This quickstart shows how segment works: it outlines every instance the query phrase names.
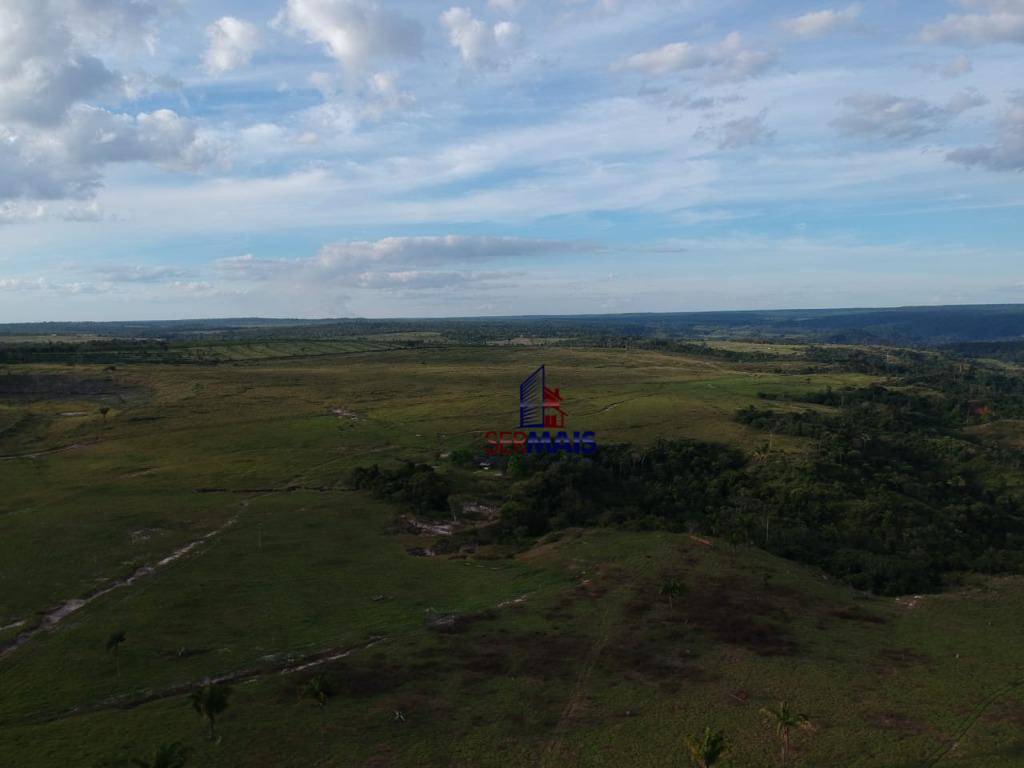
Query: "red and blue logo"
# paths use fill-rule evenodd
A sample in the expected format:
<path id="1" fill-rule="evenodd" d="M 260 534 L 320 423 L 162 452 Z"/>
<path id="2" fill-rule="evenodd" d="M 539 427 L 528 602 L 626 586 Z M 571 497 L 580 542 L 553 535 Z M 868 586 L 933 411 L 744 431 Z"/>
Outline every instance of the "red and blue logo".
<path id="1" fill-rule="evenodd" d="M 542 454 L 564 452 L 591 456 L 597 449 L 596 434 L 591 431 L 566 431 L 567 414 L 563 407 L 563 399 L 560 388 L 547 387 L 545 366 L 542 365 L 522 381 L 520 386 L 519 409 L 519 431 L 493 431 L 486 434 L 488 455 Z"/>

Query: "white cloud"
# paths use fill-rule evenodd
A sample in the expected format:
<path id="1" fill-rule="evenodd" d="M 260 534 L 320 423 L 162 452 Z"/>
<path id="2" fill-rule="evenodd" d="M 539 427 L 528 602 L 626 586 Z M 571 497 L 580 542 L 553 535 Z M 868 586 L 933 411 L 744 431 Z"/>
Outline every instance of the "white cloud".
<path id="1" fill-rule="evenodd" d="M 350 71 L 360 71 L 374 60 L 391 57 L 417 57 L 422 47 L 423 30 L 420 23 L 368 0 L 289 0 L 275 22 L 303 34 L 312 42 L 323 43 L 329 54 Z"/>
<path id="2" fill-rule="evenodd" d="M 216 149 L 198 136 L 193 122 L 163 108 L 133 116 L 90 106 L 86 103 L 102 96 L 135 95 L 151 91 L 158 80 L 166 84 L 168 79 L 141 74 L 129 79 L 113 71 L 87 49 L 90 45 L 114 56 L 116 44 L 151 40 L 162 6 L 149 0 L 2 0 L 0 8 L 0 200 L 88 199 L 100 184 L 102 167 L 110 163 L 138 161 L 154 162 L 171 167 L 195 169 L 212 161 Z M 66 220 L 95 220 L 98 216 L 87 206 L 78 206 L 53 215 Z"/>
<path id="3" fill-rule="evenodd" d="M 978 10 L 983 13 L 949 14 L 941 21 L 925 25 L 919 36 L 924 42 L 976 46 L 994 43 L 1013 43 L 1024 44 L 1024 3 L 1020 0 L 960 0 L 959 4 L 968 9 Z"/>
<path id="4" fill-rule="evenodd" d="M 141 40 L 150 53 L 156 49 L 156 28 L 159 21 L 177 12 L 182 5 L 183 0 L 36 0 L 37 4 L 49 4 L 79 42 L 87 45 L 117 43 L 134 44 Z"/>
<path id="5" fill-rule="evenodd" d="M 952 118 L 970 109 L 984 105 L 988 101 L 977 91 L 965 91 L 955 96 L 945 105 L 934 104 L 923 99 L 882 94 L 858 95 L 847 97 L 839 101 L 845 112 L 831 123 L 844 135 L 853 136 L 881 137 L 891 139 L 912 139 L 943 129 Z"/>
<path id="6" fill-rule="evenodd" d="M 997 142 L 992 145 L 958 149 L 948 154 L 946 159 L 968 166 L 976 166 L 995 171 L 1024 171 L 1024 95 L 1018 95 L 1011 100 L 1011 106 L 1000 119 Z"/>
<path id="7" fill-rule="evenodd" d="M 375 241 L 353 241 L 332 244 L 324 247 L 317 256 L 318 263 L 326 268 L 348 271 L 374 267 L 392 269 L 458 263 L 474 263 L 506 258 L 513 258 L 560 252 L 575 252 L 587 247 L 583 244 L 507 237 L 448 235 L 447 236 L 393 237 Z"/>
<path id="8" fill-rule="evenodd" d="M 72 104 L 95 95 L 114 85 L 118 78 L 100 60 L 80 50 L 52 5 L 46 0 L 7 0 L 0 4 L 0 119 L 46 125 L 58 124 Z"/>
<path id="9" fill-rule="evenodd" d="M 672 43 L 653 50 L 632 55 L 619 65 L 622 67 L 644 71 L 653 75 L 659 75 L 688 70 L 708 69 L 716 79 L 741 80 L 762 74 L 773 66 L 778 58 L 775 52 L 746 46 L 739 32 L 732 32 L 716 45 L 701 46 L 685 42 Z"/>
<path id="10" fill-rule="evenodd" d="M 510 52 L 518 45 L 522 31 L 516 23 L 503 20 L 492 26 L 474 17 L 469 9 L 464 7 L 452 7 L 441 14 L 441 22 L 447 31 L 450 44 L 458 50 L 463 61 L 473 66 L 494 66 L 505 60 Z"/>
<path id="11" fill-rule="evenodd" d="M 723 150 L 738 149 L 756 145 L 764 142 L 772 138 L 775 132 L 769 129 L 766 123 L 767 111 L 765 110 L 757 115 L 742 117 L 727 121 L 720 126 L 713 128 L 703 128 L 696 134 L 698 138 L 705 138 L 715 140 L 719 149 Z"/>
<path id="12" fill-rule="evenodd" d="M 72 205 L 67 207 L 61 215 L 61 218 L 66 221 L 77 222 L 96 222 L 104 220 L 104 213 L 97 200 L 92 200 L 87 203 L 82 205 Z"/>
<path id="13" fill-rule="evenodd" d="M 42 204 L 36 203 L 27 204 L 13 201 L 2 201 L 0 204 L 0 224 L 7 224 L 15 222 L 23 222 L 37 220 L 44 218 L 47 214 L 46 208 Z"/>
<path id="14" fill-rule="evenodd" d="M 355 275 L 351 281 L 356 287 L 389 291 L 400 290 L 441 290 L 465 285 L 472 282 L 478 282 L 480 278 L 473 273 L 432 271 L 407 270 L 394 272 L 368 272 Z"/>
<path id="15" fill-rule="evenodd" d="M 84 105 L 77 105 L 70 111 L 64 124 L 52 130 L 17 132 L 0 125 L 0 166 L 5 170 L 0 176 L 0 200 L 22 199 L 41 200 L 68 198 L 88 198 L 100 185 L 102 167 L 110 163 L 151 162 L 175 169 L 196 170 L 219 160 L 219 146 L 198 133 L 195 123 L 170 110 L 162 110 L 130 116 Z"/>
<path id="16" fill-rule="evenodd" d="M 372 121 L 380 120 L 391 113 L 400 112 L 415 103 L 415 97 L 410 93 L 403 91 L 398 84 L 397 76 L 390 72 L 377 72 L 368 79 L 364 101 L 360 114 L 365 119 Z"/>
<path id="17" fill-rule="evenodd" d="M 946 110 L 953 115 L 958 115 L 969 110 L 986 105 L 989 101 L 985 96 L 976 90 L 968 89 L 953 96 L 947 103 Z"/>
<path id="18" fill-rule="evenodd" d="M 3 171 L 0 175 L 0 201 L 19 200 L 49 200 L 67 197 L 84 197 L 91 193 L 98 184 L 98 179 L 94 169 L 66 162 L 62 147 L 55 143 L 33 141 L 31 137 L 26 137 L 0 125 L 0 167 Z"/>
<path id="19" fill-rule="evenodd" d="M 118 162 L 151 162 L 178 169 L 195 170 L 218 160 L 219 146 L 197 133 L 196 123 L 171 110 L 163 109 L 134 116 L 114 113 L 94 107 L 78 106 L 71 114 L 61 136 L 67 158 L 72 163 L 85 167 Z"/>
<path id="20" fill-rule="evenodd" d="M 193 277 L 195 273 L 191 270 L 172 266 L 129 264 L 106 264 L 87 269 L 88 272 L 108 281 L 116 283 L 159 283 L 170 282 Z"/>
<path id="21" fill-rule="evenodd" d="M 219 74 L 247 66 L 260 45 L 260 36 L 256 27 L 250 23 L 231 16 L 225 16 L 207 27 L 205 31 L 208 45 L 203 57 L 205 69 L 212 74 Z"/>
<path id="22" fill-rule="evenodd" d="M 818 38 L 839 31 L 854 27 L 858 21 L 863 11 L 863 4 L 855 3 L 842 10 L 826 9 L 814 11 L 797 17 L 784 20 L 781 25 L 794 36 L 802 38 Z"/>
<path id="23" fill-rule="evenodd" d="M 634 69 L 642 70 L 654 75 L 659 75 L 682 70 L 699 68 L 708 64 L 708 56 L 703 48 L 687 42 L 677 42 L 668 44 L 653 50 L 632 55 L 624 62 L 624 66 Z"/>
<path id="24" fill-rule="evenodd" d="M 474 265 L 495 261 L 601 250 L 599 246 L 577 242 L 535 240 L 511 237 L 449 235 L 445 236 L 392 237 L 374 241 L 345 241 L 324 246 L 315 257 L 289 260 L 260 259 L 248 254 L 219 260 L 215 266 L 222 275 L 234 281 L 279 282 L 321 285 L 325 283 L 386 291 L 440 289 L 472 283 L 478 288 L 483 284 L 508 277 L 508 272 L 483 272 L 450 267 Z"/>

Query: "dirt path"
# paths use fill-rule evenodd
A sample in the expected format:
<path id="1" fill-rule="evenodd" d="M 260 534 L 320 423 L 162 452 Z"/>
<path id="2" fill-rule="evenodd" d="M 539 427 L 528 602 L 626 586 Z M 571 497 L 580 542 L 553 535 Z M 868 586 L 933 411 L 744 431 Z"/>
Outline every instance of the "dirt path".
<path id="1" fill-rule="evenodd" d="M 221 683 L 233 685 L 243 684 L 274 676 L 284 676 L 301 673 L 348 657 L 357 652 L 368 649 L 386 641 L 386 637 L 372 637 L 366 643 L 345 649 L 330 649 L 296 658 L 282 658 L 270 661 L 260 666 L 246 668 L 200 680 L 180 683 L 155 690 L 149 690 L 112 697 L 90 704 L 81 705 L 53 714 L 26 719 L 23 723 L 42 724 L 70 718 L 75 716 L 113 709 L 126 710 L 134 709 L 153 702 L 181 696 L 189 693 L 199 687 L 211 683 Z"/>
<path id="2" fill-rule="evenodd" d="M 958 729 L 955 736 L 942 746 L 924 763 L 928 768 L 932 768 L 958 748 L 967 734 L 989 709 L 999 700 L 1010 695 L 1018 688 L 1024 685 L 1024 677 L 1019 676 L 995 690 L 966 718 Z"/>
<path id="3" fill-rule="evenodd" d="M 38 451 L 15 454 L 10 454 L 0 455 L 0 460 L 29 459 L 35 459 L 41 457 L 80 449 L 98 444 L 99 440 L 94 440 L 89 442 L 77 443 Z"/>
<path id="4" fill-rule="evenodd" d="M 235 524 L 238 518 L 232 518 L 226 524 L 202 537 L 183 546 L 151 565 L 146 565 L 139 568 L 126 578 L 117 580 L 95 590 L 83 598 L 73 598 L 47 611 L 38 624 L 16 636 L 12 641 L 0 646 L 0 659 L 5 658 L 39 634 L 53 631 L 69 616 L 91 603 L 118 589 L 130 586 L 138 581 L 155 573 L 189 554 L 202 544 L 219 535 Z"/>
<path id="5" fill-rule="evenodd" d="M 541 753 L 539 764 L 542 768 L 559 768 L 573 763 L 573 755 L 564 753 L 562 736 L 577 716 L 584 705 L 587 687 L 594 669 L 610 638 L 612 631 L 612 608 L 606 605 L 601 621 L 601 631 L 589 649 L 583 665 L 574 683 L 561 715 Z"/>
<path id="6" fill-rule="evenodd" d="M 639 394 L 619 401 L 609 403 L 597 409 L 578 413 L 580 417 L 584 417 L 604 413 L 618 406 L 642 399 L 659 396 L 662 392 L 652 392 Z"/>

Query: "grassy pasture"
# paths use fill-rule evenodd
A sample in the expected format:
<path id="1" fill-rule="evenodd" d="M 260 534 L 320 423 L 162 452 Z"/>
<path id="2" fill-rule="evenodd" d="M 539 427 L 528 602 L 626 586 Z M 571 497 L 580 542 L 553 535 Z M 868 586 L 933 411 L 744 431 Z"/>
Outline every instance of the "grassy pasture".
<path id="1" fill-rule="evenodd" d="M 355 350 L 284 360 L 255 344 L 244 351 L 246 365 L 190 366 L 38 367 L 40 373 L 110 377 L 116 386 L 138 394 L 100 416 L 101 399 L 7 402 L 0 413 L 0 475 L 6 492 L 0 514 L 0 646 L 39 620 L 45 609 L 109 583 L 215 532 L 188 554 L 133 584 L 110 592 L 0 660 L 0 766 L 120 765 L 166 741 L 184 740 L 197 750 L 190 765 L 213 766 L 685 766 L 681 738 L 710 724 L 727 730 L 731 766 L 774 766 L 775 748 L 758 710 L 785 698 L 810 716 L 816 730 L 796 737 L 797 766 L 922 766 L 956 742 L 950 765 L 1009 768 L 1024 761 L 1022 688 L 1012 686 L 1024 673 L 1024 579 L 981 580 L 953 594 L 895 601 L 855 594 L 813 571 L 748 548 L 704 544 L 683 535 L 569 530 L 525 552 L 492 548 L 454 557 L 412 557 L 405 548 L 432 541 L 394 533 L 395 508 L 346 489 L 346 473 L 354 466 L 405 459 L 437 462 L 444 452 L 478 443 L 483 431 L 515 428 L 519 380 L 545 362 L 550 385 L 562 388 L 570 428 L 594 429 L 602 441 L 645 443 L 661 437 L 690 437 L 752 448 L 764 439 L 731 420 L 735 410 L 758 402 L 758 392 L 792 393 L 870 381 L 853 373 L 805 375 L 797 362 L 737 363 L 657 352 L 519 347 Z M 254 679 L 238 683 L 217 744 L 206 743 L 179 686 L 249 669 Z M 321 668 L 339 692 L 322 712 L 297 694 L 312 671 L 279 674 L 288 662 L 342 649 L 358 650 Z M 671 607 L 658 588 L 671 575 L 686 587 Z M 103 644 L 121 628 L 128 637 L 116 660 Z M 781 447 L 799 452 L 802 442 L 789 438 Z"/>

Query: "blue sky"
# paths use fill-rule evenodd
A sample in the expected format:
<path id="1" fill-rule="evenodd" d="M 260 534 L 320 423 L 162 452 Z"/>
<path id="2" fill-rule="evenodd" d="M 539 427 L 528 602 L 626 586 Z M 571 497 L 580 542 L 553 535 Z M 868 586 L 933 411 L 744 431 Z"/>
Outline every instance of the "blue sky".
<path id="1" fill-rule="evenodd" d="M 1017 302 L 1024 300 L 1021 208 L 1024 203 L 1024 0 L 757 2 L 753 0 L 415 0 L 288 0 L 233 2 L 130 0 L 0 0 L 0 321 L 241 316 L 429 316 Z"/>

